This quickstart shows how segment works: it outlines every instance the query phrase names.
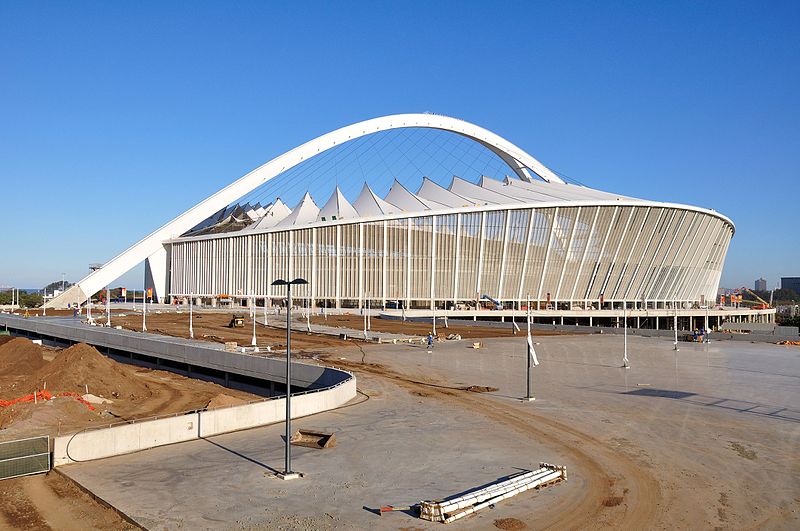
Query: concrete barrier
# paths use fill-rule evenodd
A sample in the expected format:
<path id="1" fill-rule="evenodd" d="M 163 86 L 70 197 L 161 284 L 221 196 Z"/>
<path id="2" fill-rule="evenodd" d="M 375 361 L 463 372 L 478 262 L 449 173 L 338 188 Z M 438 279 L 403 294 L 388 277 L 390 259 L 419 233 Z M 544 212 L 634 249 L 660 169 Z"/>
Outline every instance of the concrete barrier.
<path id="1" fill-rule="evenodd" d="M 200 438 L 285 421 L 285 397 L 271 400 L 238 406 L 205 411 L 200 413 Z M 346 403 L 356 396 L 356 381 L 354 377 L 337 386 L 323 391 L 314 391 L 292 396 L 292 418 L 299 418 L 338 407 Z"/>
<path id="2" fill-rule="evenodd" d="M 97 429 L 85 430 L 71 435 L 59 436 L 54 439 L 53 462 L 54 467 L 75 462 L 81 462 L 134 452 L 163 445 L 187 441 L 197 438 L 198 413 L 189 414 Z"/>
<path id="3" fill-rule="evenodd" d="M 281 422 L 285 420 L 285 396 L 244 405 L 190 413 L 170 417 L 81 431 L 75 434 L 56 437 L 54 441 L 53 458 L 53 467 L 130 453 L 170 444 Z M 306 392 L 292 396 L 292 418 L 299 418 L 335 408 L 345 404 L 356 396 L 356 377 L 352 375 L 348 379 L 330 388 Z"/>

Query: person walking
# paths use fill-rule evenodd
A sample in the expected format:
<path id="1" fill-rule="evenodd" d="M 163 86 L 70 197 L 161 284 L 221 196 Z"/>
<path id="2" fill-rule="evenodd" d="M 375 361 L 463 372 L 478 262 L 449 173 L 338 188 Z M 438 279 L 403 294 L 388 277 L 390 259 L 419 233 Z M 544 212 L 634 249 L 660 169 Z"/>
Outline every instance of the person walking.
<path id="1" fill-rule="evenodd" d="M 433 347 L 433 337 L 432 333 L 429 333 L 427 340 L 428 350 L 429 352 L 432 351 Z"/>

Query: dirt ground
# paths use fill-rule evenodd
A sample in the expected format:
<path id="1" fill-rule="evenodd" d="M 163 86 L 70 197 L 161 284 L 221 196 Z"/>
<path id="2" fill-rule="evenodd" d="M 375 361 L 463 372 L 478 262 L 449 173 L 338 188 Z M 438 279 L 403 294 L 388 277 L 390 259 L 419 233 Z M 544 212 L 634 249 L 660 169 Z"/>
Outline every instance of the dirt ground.
<path id="1" fill-rule="evenodd" d="M 46 474 L 14 478 L 0 482 L 0 528 L 5 529 L 31 530 L 78 531 L 89 530 L 110 531 L 139 529 L 120 517 L 116 511 L 100 503 L 80 489 L 69 479 L 56 472 Z"/>
<path id="2" fill-rule="evenodd" d="M 241 345 L 250 345 L 252 341 L 253 327 L 247 311 L 240 314 L 244 316 L 245 324 L 243 328 L 228 328 L 232 313 L 196 312 L 193 316 L 194 339 L 223 343 L 229 341 L 234 341 Z M 166 313 L 148 313 L 147 320 L 148 332 L 178 337 L 189 338 L 189 313 L 164 312 Z M 451 321 L 447 329 L 440 323 L 437 327 L 438 336 L 444 337 L 449 334 L 459 334 L 465 339 L 497 337 L 512 337 L 514 333 L 510 323 L 504 328 L 474 326 L 458 324 Z M 352 343 L 329 335 L 294 331 L 292 335 L 293 350 L 305 351 L 352 346 Z M 424 336 L 431 332 L 430 323 L 422 322 L 392 320 L 373 317 L 371 321 L 371 330 L 379 332 Z M 359 330 L 363 329 L 363 316 L 349 314 L 342 315 L 312 316 L 311 324 Z M 261 346 L 269 345 L 277 349 L 285 349 L 285 328 L 269 327 L 257 323 L 256 328 L 257 343 Z M 124 317 L 112 317 L 112 324 L 129 330 L 142 331 L 142 314 L 127 313 Z M 282 318 L 270 315 L 269 320 Z M 551 335 L 539 332 L 538 335 Z M 105 322 L 102 317 L 98 322 Z"/>
<path id="3" fill-rule="evenodd" d="M 166 372 L 120 364 L 104 356 L 91 346 L 78 344 L 64 350 L 41 347 L 26 339 L 0 335 L 0 399 L 8 401 L 47 388 L 54 396 L 64 391 L 82 395 L 88 385 L 91 395 L 108 399 L 109 403 L 88 405 L 72 396 L 14 404 L 0 408 L 0 439 L 5 440 L 37 435 L 66 433 L 88 427 L 138 418 L 204 408 L 222 407 L 261 398 L 254 395 Z M 119 530 L 138 529 L 119 516 L 116 511 L 98 502 L 60 474 L 52 471 L 47 474 L 28 476 L 0 481 L 0 529 L 45 530 Z"/>
<path id="4" fill-rule="evenodd" d="M 0 346 L 0 400 L 10 402 L 45 390 L 54 398 L 5 404 L 0 406 L 0 438 L 5 440 L 31 435 L 55 435 L 73 432 L 83 428 L 147 417 L 187 411 L 227 404 L 237 400 L 248 401 L 261 399 L 255 395 L 223 387 L 213 383 L 196 380 L 168 372 L 122 364 L 104 356 L 92 347 L 80 344 L 61 350 L 42 347 L 26 339 L 3 337 Z M 87 389 L 94 403 L 85 403 Z"/>
<path id="5" fill-rule="evenodd" d="M 253 324 L 247 311 L 238 315 L 244 315 L 244 328 L 228 328 L 233 314 L 225 313 L 198 312 L 193 315 L 194 339 L 220 343 L 235 341 L 240 345 L 251 345 L 253 334 Z M 189 313 L 170 313 L 148 313 L 146 320 L 148 332 L 176 337 L 189 338 Z M 350 343 L 329 335 L 292 331 L 292 350 L 303 351 L 352 346 Z M 267 327 L 257 323 L 256 328 L 257 342 L 259 346 L 270 346 L 277 349 L 285 349 L 286 329 Z M 142 313 L 135 314 L 129 313 L 124 317 L 112 317 L 112 326 L 121 326 L 127 330 L 142 331 Z"/>
<path id="6" fill-rule="evenodd" d="M 504 327 L 484 327 L 460 324 L 455 321 L 450 320 L 446 328 L 440 319 L 437 323 L 437 335 L 444 338 L 449 334 L 459 334 L 465 339 L 472 339 L 514 336 L 513 326 L 510 322 Z M 422 336 L 427 336 L 432 330 L 432 323 L 421 321 L 406 321 L 371 317 L 370 322 L 371 331 Z M 327 319 L 323 316 L 313 316 L 310 323 L 314 324 L 362 330 L 364 325 L 363 316 L 359 315 L 344 314 L 342 315 L 328 315 Z M 524 323 L 518 323 L 521 327 Z"/>

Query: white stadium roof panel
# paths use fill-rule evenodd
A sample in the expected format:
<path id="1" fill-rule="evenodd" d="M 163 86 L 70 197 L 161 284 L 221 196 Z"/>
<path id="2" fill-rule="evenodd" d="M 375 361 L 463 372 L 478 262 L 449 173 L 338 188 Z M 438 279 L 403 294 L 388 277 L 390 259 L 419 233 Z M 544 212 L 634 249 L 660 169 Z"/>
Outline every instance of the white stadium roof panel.
<path id="1" fill-rule="evenodd" d="M 428 210 L 436 210 L 446 208 L 446 205 L 424 199 L 406 189 L 399 181 L 395 180 L 385 198 L 386 201 L 398 207 L 401 211 L 408 212 L 416 212 Z"/>
<path id="2" fill-rule="evenodd" d="M 420 198 L 438 203 L 452 208 L 456 208 L 470 206 L 477 204 L 458 194 L 454 193 L 439 185 L 427 177 L 424 176 L 422 184 L 416 194 Z"/>
<path id="3" fill-rule="evenodd" d="M 475 184 L 457 176 L 454 176 L 451 183 L 449 190 L 457 194 L 470 199 L 475 203 L 486 204 L 510 204 L 523 202 L 521 200 Z"/>
<path id="4" fill-rule="evenodd" d="M 264 213 L 260 219 L 255 223 L 249 226 L 246 230 L 262 230 L 272 228 L 292 213 L 291 209 L 284 204 L 279 197 L 274 203 L 269 205 L 264 209 Z"/>
<path id="5" fill-rule="evenodd" d="M 353 205 L 360 217 L 367 217 L 393 214 L 401 212 L 403 210 L 381 198 L 374 193 L 367 183 L 364 183 L 362 190 L 357 199 L 354 201 Z"/>
<path id="6" fill-rule="evenodd" d="M 287 217 L 277 224 L 278 227 L 289 227 L 295 225 L 301 225 L 314 222 L 319 214 L 320 210 L 309 193 L 307 191 L 298 204 Z"/>
<path id="7" fill-rule="evenodd" d="M 316 221 L 324 221 L 342 219 L 354 219 L 359 217 L 358 213 L 351 203 L 345 198 L 338 186 L 337 186 L 324 206 L 320 209 Z"/>

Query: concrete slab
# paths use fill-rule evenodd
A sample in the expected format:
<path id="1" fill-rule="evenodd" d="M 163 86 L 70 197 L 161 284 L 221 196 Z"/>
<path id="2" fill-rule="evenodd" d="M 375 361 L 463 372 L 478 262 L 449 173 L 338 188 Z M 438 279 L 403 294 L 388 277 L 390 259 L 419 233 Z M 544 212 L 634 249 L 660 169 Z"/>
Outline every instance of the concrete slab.
<path id="1" fill-rule="evenodd" d="M 294 422 L 295 426 L 336 432 L 339 445 L 329 451 L 293 448 L 293 469 L 306 477 L 288 483 L 273 478 L 283 467 L 282 424 L 64 468 L 65 473 L 151 529 L 308 528 L 439 528 L 400 512 L 379 517 L 372 511 L 385 504 L 399 505 L 448 496 L 544 461 L 568 465 L 570 481 L 549 490 L 523 494 L 452 526 L 459 529 L 490 528 L 496 518 L 519 518 L 534 527 L 721 528 L 763 527 L 789 530 L 800 527 L 800 455 L 800 348 L 723 341 L 706 345 L 687 344 L 676 354 L 669 339 L 629 337 L 630 370 L 622 369 L 622 337 L 592 336 L 535 337 L 540 366 L 534 369 L 534 402 L 520 402 L 525 390 L 525 337 L 484 341 L 484 349 L 473 350 L 467 341 L 438 344 L 431 355 L 425 347 L 408 345 L 365 345 L 365 360 L 337 360 L 358 372 L 360 389 L 371 396 L 367 402 Z M 477 394 L 451 389 L 471 385 L 498 387 L 496 392 Z"/>

